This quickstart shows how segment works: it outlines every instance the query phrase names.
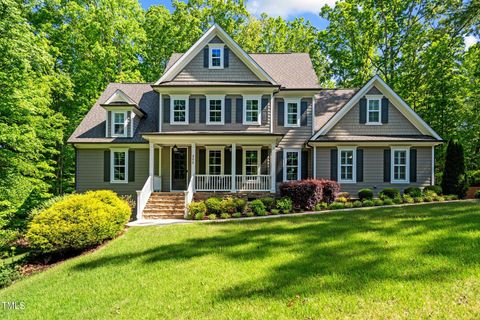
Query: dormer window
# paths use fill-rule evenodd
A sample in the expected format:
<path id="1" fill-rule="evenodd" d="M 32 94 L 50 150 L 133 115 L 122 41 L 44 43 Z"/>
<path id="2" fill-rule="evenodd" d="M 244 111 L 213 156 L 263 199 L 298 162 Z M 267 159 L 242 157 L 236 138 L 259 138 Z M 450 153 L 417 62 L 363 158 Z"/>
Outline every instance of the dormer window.
<path id="1" fill-rule="evenodd" d="M 223 59 L 224 61 L 224 44 L 209 44 L 209 68 L 212 69 L 223 69 L 224 64 Z"/>
<path id="2" fill-rule="evenodd" d="M 126 137 L 127 135 L 127 111 L 113 111 L 112 114 L 112 137 Z"/>
<path id="3" fill-rule="evenodd" d="M 367 124 L 371 124 L 380 125 L 381 123 L 381 97 L 368 97 L 367 100 Z"/>

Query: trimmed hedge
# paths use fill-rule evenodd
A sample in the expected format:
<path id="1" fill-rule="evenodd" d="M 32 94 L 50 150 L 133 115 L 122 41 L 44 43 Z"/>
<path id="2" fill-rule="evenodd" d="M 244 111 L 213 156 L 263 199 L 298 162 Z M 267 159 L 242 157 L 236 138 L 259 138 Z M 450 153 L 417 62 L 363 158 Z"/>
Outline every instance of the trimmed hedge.
<path id="1" fill-rule="evenodd" d="M 361 201 L 366 200 L 372 200 L 374 195 L 372 190 L 370 189 L 360 189 L 358 192 L 358 197 Z"/>
<path id="2" fill-rule="evenodd" d="M 280 184 L 280 195 L 283 197 L 287 197 L 291 199 L 293 204 L 293 208 L 297 210 L 303 209 L 308 210 L 313 210 L 316 204 L 323 202 L 332 203 L 340 190 L 340 187 L 337 182 L 329 180 L 308 179 L 304 180 L 284 182 Z"/>
<path id="3" fill-rule="evenodd" d="M 67 196 L 62 200 L 39 212 L 33 217 L 26 234 L 26 238 L 33 252 L 45 254 L 50 253 L 57 253 L 80 250 L 97 245 L 108 239 L 112 239 L 122 232 L 131 215 L 131 209 L 126 201 L 119 198 L 116 193 L 108 190 L 92 191 L 83 194 L 76 194 Z"/>
<path id="4" fill-rule="evenodd" d="M 385 198 L 393 199 L 400 196 L 400 192 L 398 189 L 392 188 L 385 188 L 379 193 L 379 197 L 382 199 L 387 199 Z"/>

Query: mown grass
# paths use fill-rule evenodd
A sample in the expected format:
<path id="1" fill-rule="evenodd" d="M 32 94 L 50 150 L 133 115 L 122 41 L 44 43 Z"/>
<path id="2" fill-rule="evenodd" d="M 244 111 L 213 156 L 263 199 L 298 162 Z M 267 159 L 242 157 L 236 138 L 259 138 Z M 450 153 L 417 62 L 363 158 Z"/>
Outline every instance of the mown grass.
<path id="1" fill-rule="evenodd" d="M 427 318 L 480 319 L 480 202 L 468 202 L 367 210 L 275 219 L 158 227 L 130 228 L 126 234 L 98 251 L 66 262 L 45 272 L 27 278 L 0 292 L 0 301 L 20 301 L 25 303 L 25 310 L 0 310 L 0 318 L 43 319 L 290 319 L 344 319 L 423 319 Z"/>

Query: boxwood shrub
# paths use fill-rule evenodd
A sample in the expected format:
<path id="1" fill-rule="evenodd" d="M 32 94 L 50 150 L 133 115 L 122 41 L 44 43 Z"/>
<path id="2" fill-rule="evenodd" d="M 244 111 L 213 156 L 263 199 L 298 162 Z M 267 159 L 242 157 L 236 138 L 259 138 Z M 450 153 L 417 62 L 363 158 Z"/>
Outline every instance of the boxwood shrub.
<path id="1" fill-rule="evenodd" d="M 191 202 L 188 207 L 189 213 L 189 218 L 192 219 L 199 213 L 203 213 L 204 215 L 207 213 L 207 209 L 205 203 L 202 201 L 193 201 L 195 202 Z"/>
<path id="2" fill-rule="evenodd" d="M 422 194 L 422 192 L 420 188 L 416 187 L 408 187 L 404 190 L 404 194 L 409 195 L 412 197 L 420 197 Z"/>
<path id="3" fill-rule="evenodd" d="M 280 210 L 280 212 L 286 214 L 291 212 L 293 208 L 292 201 L 290 198 L 284 197 L 285 198 L 278 199 L 276 202 L 276 209 Z"/>
<path id="4" fill-rule="evenodd" d="M 400 196 L 400 192 L 398 189 L 392 188 L 385 188 L 379 193 L 379 197 L 382 199 L 387 199 L 385 198 L 393 199 Z"/>
<path id="5" fill-rule="evenodd" d="M 255 215 L 262 216 L 266 215 L 267 213 L 265 206 L 261 200 L 257 199 L 253 201 L 249 204 L 251 210 Z"/>
<path id="6" fill-rule="evenodd" d="M 260 200 L 264 205 L 267 211 L 271 211 L 275 206 L 275 199 L 271 197 L 262 197 L 264 198 L 260 198 Z"/>
<path id="7" fill-rule="evenodd" d="M 373 199 L 373 191 L 370 189 L 360 189 L 358 192 L 358 196 L 361 201 L 365 200 L 369 200 Z"/>
<path id="8" fill-rule="evenodd" d="M 440 195 L 442 194 L 442 190 L 441 186 L 435 185 L 431 186 L 428 186 L 424 187 L 423 191 L 424 193 L 428 191 L 434 192 L 435 194 Z"/>
<path id="9" fill-rule="evenodd" d="M 114 238 L 124 230 L 125 223 L 130 219 L 131 209 L 126 201 L 119 198 L 114 192 L 106 190 L 99 191 L 91 191 L 84 194 L 76 194 L 68 196 L 36 214 L 30 223 L 26 234 L 26 238 L 33 252 L 44 254 L 57 253 L 80 250 L 97 245 L 108 239 Z"/>
<path id="10" fill-rule="evenodd" d="M 330 204 L 329 208 L 333 210 L 339 209 L 343 209 L 345 208 L 345 204 L 342 202 L 334 202 Z"/>
<path id="11" fill-rule="evenodd" d="M 213 214 L 220 215 L 222 212 L 222 200 L 219 198 L 213 197 L 206 199 L 205 204 L 207 209 L 207 213 L 209 214 Z"/>

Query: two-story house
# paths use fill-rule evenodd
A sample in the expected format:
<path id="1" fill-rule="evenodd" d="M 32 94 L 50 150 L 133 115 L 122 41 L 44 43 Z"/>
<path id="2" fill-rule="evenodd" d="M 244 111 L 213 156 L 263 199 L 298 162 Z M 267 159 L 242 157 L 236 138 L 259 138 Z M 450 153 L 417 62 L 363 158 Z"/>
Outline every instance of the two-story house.
<path id="1" fill-rule="evenodd" d="M 321 89 L 309 56 L 304 53 L 260 54 L 246 53 L 220 26 L 214 25 L 186 52 L 172 55 L 164 73 L 156 83 L 111 83 L 69 139 L 76 149 L 76 188 L 79 193 L 91 189 L 110 189 L 122 194 L 137 195 L 137 218 L 178 217 L 183 215 L 185 203 L 216 193 L 236 193 L 251 197 L 264 193 L 275 193 L 279 182 L 309 178 L 338 180 L 344 190 L 352 193 L 367 187 L 379 191 L 386 187 L 426 186 L 434 183 L 434 146 L 443 141 L 378 75 L 374 77 L 360 89 Z"/>

